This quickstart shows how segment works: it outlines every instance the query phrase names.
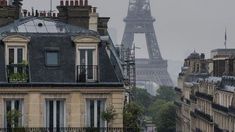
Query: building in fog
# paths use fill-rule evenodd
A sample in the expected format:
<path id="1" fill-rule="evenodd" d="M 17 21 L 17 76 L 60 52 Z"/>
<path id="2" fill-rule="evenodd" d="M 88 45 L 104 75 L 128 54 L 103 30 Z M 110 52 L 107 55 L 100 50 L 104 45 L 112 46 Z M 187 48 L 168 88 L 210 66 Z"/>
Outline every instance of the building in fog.
<path id="1" fill-rule="evenodd" d="M 177 107 L 177 120 L 176 131 L 179 132 L 221 132 L 228 131 L 230 132 L 235 131 L 235 49 L 216 49 L 211 52 L 212 57 L 209 59 L 205 59 L 203 54 L 201 55 L 195 52 L 193 53 L 186 59 L 178 78 L 178 87 L 175 88 L 178 97 L 175 103 Z"/>
<path id="2" fill-rule="evenodd" d="M 111 48 L 115 48 L 108 37 L 107 27 L 108 17 L 99 17 L 95 7 L 89 6 L 87 0 L 62 1 L 58 7 L 59 14 L 52 14 L 38 11 L 32 12 L 23 11 L 22 18 L 19 17 L 20 12 L 18 8 L 10 5 L 4 0 L 1 0 L 0 11 L 0 128 L 11 128 L 16 126 L 34 128 L 58 128 L 55 130 L 62 128 L 93 127 L 97 128 L 107 127 L 107 122 L 101 118 L 101 113 L 108 107 L 112 105 L 116 112 L 115 119 L 110 123 L 109 127 L 114 128 L 123 128 L 123 118 L 122 114 L 124 105 L 125 88 L 124 90 L 122 71 L 116 54 Z M 8 118 L 8 113 L 14 110 L 20 112 L 21 116 L 14 119 L 16 124 L 11 124 Z"/>

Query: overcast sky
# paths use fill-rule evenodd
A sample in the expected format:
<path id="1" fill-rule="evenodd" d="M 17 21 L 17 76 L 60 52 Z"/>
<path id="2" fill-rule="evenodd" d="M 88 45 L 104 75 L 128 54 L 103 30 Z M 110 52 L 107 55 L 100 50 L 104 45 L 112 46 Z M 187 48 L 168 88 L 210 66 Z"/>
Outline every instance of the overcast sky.
<path id="1" fill-rule="evenodd" d="M 225 26 L 227 29 L 227 37 L 228 35 L 227 46 L 230 48 L 235 48 L 235 4 L 235 0 L 151 0 L 152 15 L 156 18 L 157 21 L 154 24 L 160 49 L 164 58 L 172 60 L 177 60 L 181 61 L 188 56 L 188 54 L 195 50 L 200 53 L 202 52 L 209 56 L 210 50 L 217 48 L 224 48 L 224 42 Z M 123 18 L 127 15 L 127 11 L 128 5 L 129 0 L 90 0 L 89 3 L 94 6 L 97 6 L 100 16 L 107 16 L 111 17 L 109 27 L 117 31 L 117 43 L 121 43 L 123 33 L 124 25 Z M 36 9 L 45 10 L 49 10 L 50 0 L 24 0 L 23 8 L 31 9 L 29 8 L 33 7 Z M 144 46 L 141 51 L 137 51 L 138 56 L 143 55 L 143 52 L 146 52 Z M 144 43 L 138 39 L 134 42 L 139 46 Z M 53 7 L 55 8 L 59 1 L 60 0 L 53 0 Z"/>

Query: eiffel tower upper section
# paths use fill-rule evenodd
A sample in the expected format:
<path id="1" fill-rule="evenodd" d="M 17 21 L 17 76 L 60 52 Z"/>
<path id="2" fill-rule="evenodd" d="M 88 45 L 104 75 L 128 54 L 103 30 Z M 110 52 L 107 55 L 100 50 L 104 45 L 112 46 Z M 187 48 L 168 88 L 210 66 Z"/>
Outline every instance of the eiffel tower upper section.
<path id="1" fill-rule="evenodd" d="M 129 4 L 127 17 L 124 20 L 125 23 L 126 21 L 126 25 L 122 42 L 123 45 L 129 48 L 132 48 L 133 43 L 134 39 L 134 34 L 137 33 L 144 33 L 146 38 L 146 42 L 149 56 L 149 61 L 152 62 L 157 63 L 155 62 L 163 61 L 158 44 L 154 28 L 153 23 L 156 20 L 152 17 L 151 13 L 150 2 L 149 0 L 129 0 Z"/>
<path id="2" fill-rule="evenodd" d="M 156 21 L 155 20 L 151 15 L 150 3 L 149 0 L 129 0 L 128 16 L 126 17 L 125 22 L 135 21 L 139 20 L 137 21 L 141 20 L 146 22 L 147 21 L 152 22 Z"/>

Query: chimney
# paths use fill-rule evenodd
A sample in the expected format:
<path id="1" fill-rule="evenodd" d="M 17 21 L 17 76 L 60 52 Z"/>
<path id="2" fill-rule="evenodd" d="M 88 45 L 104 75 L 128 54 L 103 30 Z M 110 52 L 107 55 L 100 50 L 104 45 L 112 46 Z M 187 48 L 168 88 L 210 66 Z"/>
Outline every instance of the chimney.
<path id="1" fill-rule="evenodd" d="M 96 13 L 96 7 L 93 7 L 91 10 L 91 12 L 89 16 L 90 16 L 89 21 L 89 30 L 98 31 L 98 13 Z"/>
<path id="2" fill-rule="evenodd" d="M 23 16 L 26 17 L 27 17 L 27 12 L 28 12 L 25 8 L 23 11 Z"/>
<path id="3" fill-rule="evenodd" d="M 75 0 L 75 6 L 78 6 L 79 5 L 78 0 Z"/>
<path id="4" fill-rule="evenodd" d="M 78 5 L 83 6 L 83 0 L 80 0 L 80 4 Z"/>
<path id="5" fill-rule="evenodd" d="M 39 14 L 38 10 L 36 10 L 35 15 L 37 18 L 39 15 Z"/>
<path id="6" fill-rule="evenodd" d="M 93 7 L 93 11 L 91 12 L 96 13 L 96 11 L 97 7 Z"/>
<path id="7" fill-rule="evenodd" d="M 60 0 L 60 6 L 64 6 L 64 0 Z"/>
<path id="8" fill-rule="evenodd" d="M 69 2 L 70 1 L 66 0 L 65 5 L 65 6 L 69 6 Z"/>
<path id="9" fill-rule="evenodd" d="M 70 0 L 70 6 L 74 6 L 74 1 L 72 0 Z"/>
<path id="10" fill-rule="evenodd" d="M 88 6 L 88 0 L 85 0 L 85 6 Z"/>

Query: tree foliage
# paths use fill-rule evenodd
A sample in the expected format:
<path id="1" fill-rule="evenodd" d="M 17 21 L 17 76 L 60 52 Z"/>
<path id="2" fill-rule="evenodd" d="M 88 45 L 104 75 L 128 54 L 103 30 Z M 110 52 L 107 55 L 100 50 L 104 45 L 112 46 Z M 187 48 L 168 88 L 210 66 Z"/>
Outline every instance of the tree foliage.
<path id="1" fill-rule="evenodd" d="M 159 99 L 161 99 L 167 101 L 174 101 L 176 97 L 176 95 L 174 89 L 172 87 L 168 87 L 165 86 L 161 87 L 157 90 L 157 94 L 156 98 Z"/>
<path id="2" fill-rule="evenodd" d="M 115 110 L 113 105 L 109 105 L 106 109 L 106 110 L 102 112 L 102 116 L 101 114 L 103 120 L 107 121 L 108 127 L 109 125 L 109 123 L 113 120 L 116 115 L 117 115 L 116 110 Z"/>
<path id="3" fill-rule="evenodd" d="M 123 115 L 124 127 L 129 128 L 140 128 L 140 120 L 142 119 L 143 115 L 143 109 L 135 103 L 133 102 L 132 102 L 128 104 L 124 107 Z"/>
<path id="4" fill-rule="evenodd" d="M 176 119 L 176 112 L 175 114 L 176 109 L 173 103 L 172 102 L 168 102 L 164 104 L 163 104 L 160 109 L 158 114 L 158 118 L 156 122 L 158 132 L 173 132 L 175 131 Z"/>

